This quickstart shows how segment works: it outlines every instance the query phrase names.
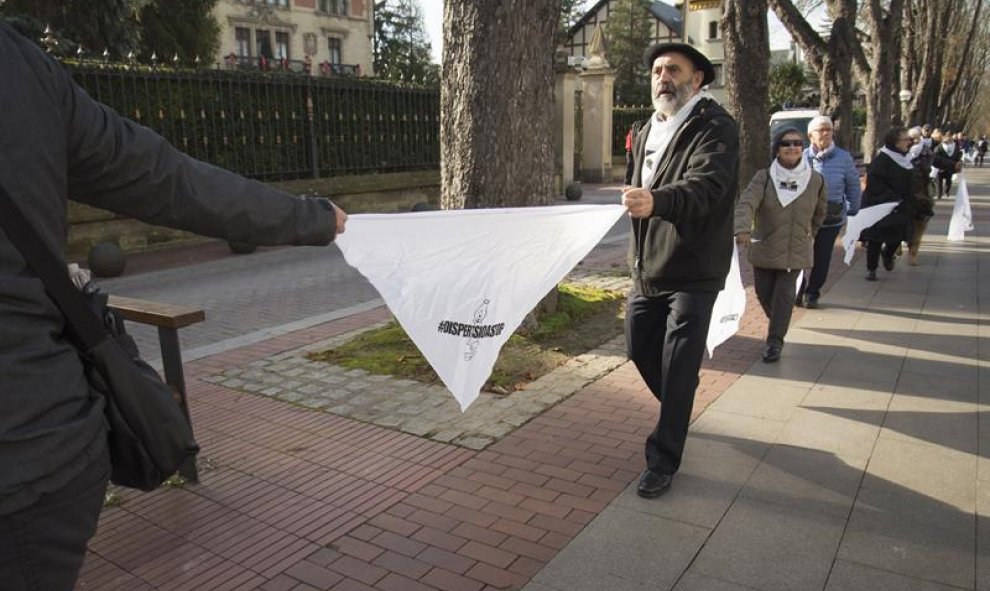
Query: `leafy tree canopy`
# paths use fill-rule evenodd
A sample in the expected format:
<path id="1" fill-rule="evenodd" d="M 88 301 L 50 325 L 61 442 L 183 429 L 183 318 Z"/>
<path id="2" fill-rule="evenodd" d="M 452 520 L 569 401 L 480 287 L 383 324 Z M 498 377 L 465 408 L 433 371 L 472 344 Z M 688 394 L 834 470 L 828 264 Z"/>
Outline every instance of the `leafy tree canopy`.
<path id="1" fill-rule="evenodd" d="M 575 24 L 584 14 L 585 10 L 585 0 L 561 0 L 561 8 L 558 29 L 558 44 L 565 40 L 569 28 Z"/>
<path id="2" fill-rule="evenodd" d="M 650 0 L 619 0 L 612 5 L 604 30 L 606 37 L 606 57 L 616 76 L 614 84 L 616 104 L 625 105 L 650 104 L 649 75 L 642 63 L 643 50 L 652 42 L 653 17 L 649 11 Z"/>
<path id="3" fill-rule="evenodd" d="M 797 64 L 788 62 L 779 64 L 771 69 L 769 77 L 769 98 L 771 110 L 776 110 L 788 107 L 796 106 L 802 101 L 806 82 L 806 75 L 803 67 Z"/>
<path id="4" fill-rule="evenodd" d="M 0 6 L 0 13 L 31 38 L 38 39 L 43 28 L 50 25 L 60 44 L 56 51 L 67 54 L 80 44 L 88 50 L 102 50 L 106 48 L 117 55 L 126 55 L 129 51 L 138 51 L 140 36 L 139 12 L 150 0 L 8 0 Z"/>
<path id="5" fill-rule="evenodd" d="M 177 54 L 182 61 L 193 61 L 197 56 L 208 61 L 216 52 L 219 45 L 220 26 L 213 14 L 213 10 L 218 0 L 186 0 L 179 2 L 172 0 L 152 0 L 140 12 L 140 22 L 142 27 L 141 54 L 144 58 L 155 52 L 162 59 L 168 59 Z"/>
<path id="6" fill-rule="evenodd" d="M 46 25 L 50 26 L 59 43 L 53 50 L 60 55 L 70 55 L 80 46 L 89 54 L 100 54 L 106 48 L 114 58 L 121 58 L 132 52 L 142 61 L 147 61 L 154 50 L 162 60 L 176 54 L 187 60 L 195 56 L 212 57 L 218 43 L 219 27 L 212 13 L 217 0 L 185 0 L 179 3 L 172 0 L 6 0 L 0 7 L 0 17 L 30 38 L 39 40 Z"/>
<path id="7" fill-rule="evenodd" d="M 439 76 L 439 67 L 431 61 L 431 45 L 424 31 L 421 8 L 417 0 L 375 0 L 374 63 L 375 71 L 379 77 L 396 80 L 400 79 L 437 80 Z"/>

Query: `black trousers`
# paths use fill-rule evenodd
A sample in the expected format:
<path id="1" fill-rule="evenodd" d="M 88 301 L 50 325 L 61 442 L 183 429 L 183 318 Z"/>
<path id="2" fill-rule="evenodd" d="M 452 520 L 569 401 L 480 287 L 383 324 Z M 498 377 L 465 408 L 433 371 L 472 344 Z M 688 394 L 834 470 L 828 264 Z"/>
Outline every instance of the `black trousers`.
<path id="1" fill-rule="evenodd" d="M 818 298 L 822 288 L 827 279 L 835 242 L 841 230 L 842 226 L 821 227 L 815 237 L 813 250 L 814 254 L 813 266 L 810 272 L 805 274 L 800 292 L 802 296 Z"/>
<path id="2" fill-rule="evenodd" d="M 879 259 L 882 253 L 884 258 L 888 259 L 893 258 L 900 243 L 901 242 L 883 242 L 870 240 L 866 242 L 867 252 L 867 270 L 877 270 Z"/>
<path id="3" fill-rule="evenodd" d="M 768 334 L 766 340 L 767 345 L 782 346 L 788 330 L 796 298 L 797 280 L 800 270 L 769 269 L 754 267 L 754 279 L 756 295 L 762 308 L 769 320 Z"/>
<path id="4" fill-rule="evenodd" d="M 72 591 L 84 560 L 88 540 L 94 535 L 104 499 L 110 472 L 108 455 L 104 453 L 85 468 L 78 477 L 63 488 L 43 496 L 34 504 L 14 513 L 0 516 L 0 589 L 7 591 Z"/>
<path id="5" fill-rule="evenodd" d="M 704 292 L 670 292 L 661 296 L 649 297 L 634 295 L 629 298 L 626 319 L 627 352 L 653 395 L 662 403 L 656 427 L 646 440 L 645 449 L 647 467 L 656 472 L 671 474 L 676 472 L 680 465 L 687 434 L 713 307 L 718 293 Z"/>
<path id="6" fill-rule="evenodd" d="M 941 198 L 943 195 L 947 197 L 951 197 L 952 178 L 953 172 L 945 173 L 940 171 L 937 177 L 937 190 L 938 198 Z"/>

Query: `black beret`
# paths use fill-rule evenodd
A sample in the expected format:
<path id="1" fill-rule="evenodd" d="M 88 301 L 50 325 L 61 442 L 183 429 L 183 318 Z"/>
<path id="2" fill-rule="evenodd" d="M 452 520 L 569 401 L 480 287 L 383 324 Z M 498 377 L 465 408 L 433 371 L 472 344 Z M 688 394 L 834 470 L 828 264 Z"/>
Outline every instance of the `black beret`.
<path id="1" fill-rule="evenodd" d="M 647 69 L 651 69 L 656 58 L 664 54 L 671 52 L 675 52 L 680 53 L 688 58 L 694 65 L 696 69 L 703 72 L 703 78 L 702 85 L 709 85 L 715 80 L 715 70 L 713 65 L 706 56 L 690 45 L 682 43 L 657 43 L 648 47 L 644 53 L 643 60 L 644 65 Z"/>

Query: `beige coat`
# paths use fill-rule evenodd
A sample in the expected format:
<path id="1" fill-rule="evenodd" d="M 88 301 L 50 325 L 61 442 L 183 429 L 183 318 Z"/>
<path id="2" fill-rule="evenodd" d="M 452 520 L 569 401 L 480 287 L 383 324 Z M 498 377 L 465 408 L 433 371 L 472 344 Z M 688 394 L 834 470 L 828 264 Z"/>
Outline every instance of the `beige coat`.
<path id="1" fill-rule="evenodd" d="M 813 247 L 814 237 L 825 215 L 827 194 L 823 177 L 814 171 L 805 192 L 786 207 L 782 207 L 767 168 L 756 173 L 742 194 L 735 209 L 734 234 L 751 232 L 751 243 L 748 248 L 748 259 L 754 267 L 769 269 L 807 269 L 813 266 Z"/>

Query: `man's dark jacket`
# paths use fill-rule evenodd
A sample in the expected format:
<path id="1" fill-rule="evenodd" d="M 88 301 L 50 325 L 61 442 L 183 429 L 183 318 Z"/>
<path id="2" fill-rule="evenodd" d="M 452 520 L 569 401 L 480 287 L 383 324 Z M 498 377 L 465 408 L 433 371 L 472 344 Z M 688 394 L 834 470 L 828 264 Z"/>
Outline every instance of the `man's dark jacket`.
<path id="1" fill-rule="evenodd" d="M 333 208 L 326 200 L 303 200 L 187 157 L 150 130 L 122 118 L 90 98 L 74 84 L 67 72 L 14 30 L 0 24 L 0 176 L 0 180 L 50 248 L 58 254 L 64 251 L 68 229 L 67 198 L 156 224 L 179 228 L 211 236 L 259 244 L 326 244 L 334 237 L 335 219 Z M 42 494 L 62 488 L 106 448 L 102 403 L 87 386 L 76 350 L 64 339 L 64 320 L 38 279 L 4 233 L 0 230 L 0 514 L 11 513 L 34 503 Z"/>
<path id="2" fill-rule="evenodd" d="M 654 206 L 651 218 L 632 220 L 633 238 L 630 244 L 629 259 L 636 293 L 649 296 L 671 291 L 716 291 L 722 290 L 732 257 L 734 204 L 738 196 L 738 172 L 739 142 L 737 124 L 724 109 L 711 99 L 703 98 L 696 104 L 689 117 L 675 134 L 647 186 L 653 195 Z M 634 150 L 633 186 L 642 186 L 641 173 L 646 139 L 655 118 L 651 117 L 637 135 Z"/>
<path id="3" fill-rule="evenodd" d="M 941 142 L 935 146 L 933 153 L 933 166 L 939 170 L 941 175 L 945 177 L 949 177 L 956 172 L 955 166 L 962 160 L 963 152 L 957 145 L 952 155 L 948 155 Z"/>

